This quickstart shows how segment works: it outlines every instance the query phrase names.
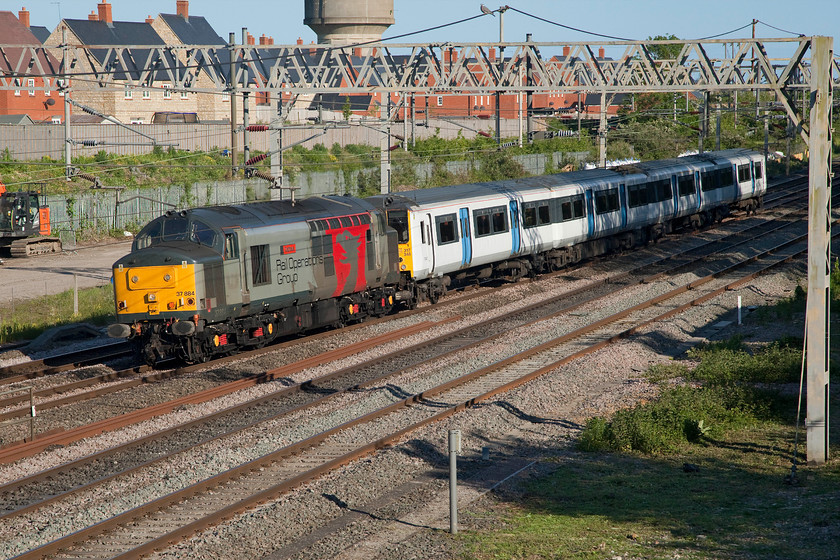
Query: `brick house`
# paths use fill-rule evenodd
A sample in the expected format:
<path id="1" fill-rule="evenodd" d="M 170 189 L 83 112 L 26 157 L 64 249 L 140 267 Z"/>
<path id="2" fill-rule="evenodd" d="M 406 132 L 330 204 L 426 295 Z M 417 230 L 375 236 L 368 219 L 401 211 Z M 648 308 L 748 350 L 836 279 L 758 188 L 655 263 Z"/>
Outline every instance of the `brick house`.
<path id="1" fill-rule="evenodd" d="M 0 74 L 10 76 L 18 72 L 27 73 L 31 65 L 35 73 L 48 75 L 57 73 L 60 61 L 44 49 L 37 51 L 35 56 L 26 54 L 28 50 L 22 46 L 32 47 L 41 45 L 41 41 L 29 30 L 29 12 L 24 9 L 19 12 L 17 18 L 12 11 L 0 11 L 0 46 L 6 56 L 0 57 Z M 63 95 L 55 91 L 55 84 L 51 78 L 34 75 L 15 78 L 17 87 L 13 90 L 0 90 L 0 115 L 27 115 L 35 122 L 62 122 L 64 114 Z"/>

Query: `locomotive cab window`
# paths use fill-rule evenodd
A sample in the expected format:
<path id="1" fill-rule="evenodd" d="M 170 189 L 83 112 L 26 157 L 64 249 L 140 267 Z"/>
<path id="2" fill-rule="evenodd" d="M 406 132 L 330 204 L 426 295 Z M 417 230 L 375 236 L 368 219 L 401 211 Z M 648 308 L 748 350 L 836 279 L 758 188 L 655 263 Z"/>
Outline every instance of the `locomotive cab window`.
<path id="1" fill-rule="evenodd" d="M 398 243 L 404 244 L 409 242 L 409 229 L 408 214 L 406 210 L 392 210 L 387 212 L 388 225 L 397 232 Z"/>
<path id="2" fill-rule="evenodd" d="M 190 241 L 212 248 L 216 248 L 217 239 L 218 237 L 216 231 L 207 224 L 198 220 L 193 220 L 190 226 Z"/>
<path id="3" fill-rule="evenodd" d="M 435 217 L 438 240 L 438 245 L 442 245 L 459 241 L 456 226 L 456 217 L 454 213 Z"/>
<path id="4" fill-rule="evenodd" d="M 612 212 L 619 209 L 619 197 L 617 188 L 613 188 L 597 192 L 595 196 L 596 210 L 596 214 L 602 214 Z"/>

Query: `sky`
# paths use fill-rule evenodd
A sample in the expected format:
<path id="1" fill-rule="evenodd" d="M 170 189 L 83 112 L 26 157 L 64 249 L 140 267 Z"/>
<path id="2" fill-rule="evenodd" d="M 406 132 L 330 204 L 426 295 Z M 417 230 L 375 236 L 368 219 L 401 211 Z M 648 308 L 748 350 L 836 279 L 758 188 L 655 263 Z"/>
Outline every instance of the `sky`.
<path id="1" fill-rule="evenodd" d="M 832 36 L 840 30 L 840 0 L 808 0 L 796 3 L 779 0 L 579 0 L 573 3 L 554 0 L 507 0 L 506 5 L 529 14 L 584 31 L 632 40 L 642 40 L 652 36 L 673 34 L 682 39 L 706 38 L 740 28 L 745 28 L 720 38 L 747 38 L 751 36 L 751 20 L 757 18 L 756 36 L 762 38 L 794 37 L 799 34 Z M 273 37 L 275 44 L 293 44 L 300 36 L 306 44 L 316 40 L 316 34 L 303 24 L 304 0 L 190 0 L 190 14 L 203 16 L 224 40 L 233 31 L 239 41 L 243 26 L 257 38 L 263 34 Z M 447 24 L 479 14 L 482 0 L 394 0 L 395 24 L 386 31 L 385 38 Z M 42 25 L 53 31 L 60 18 L 85 19 L 101 0 L 0 0 L 0 10 L 19 11 L 24 5 L 30 12 L 31 25 Z M 532 33 L 534 42 L 610 41 L 610 39 L 563 28 L 508 9 L 504 17 L 504 41 L 525 41 L 525 33 Z M 487 15 L 464 23 L 399 39 L 395 42 L 494 42 L 499 40 L 499 17 Z M 147 16 L 155 17 L 160 13 L 176 13 L 176 0 L 110 0 L 114 21 L 144 21 Z M 491 10 L 506 4 L 483 0 Z"/>

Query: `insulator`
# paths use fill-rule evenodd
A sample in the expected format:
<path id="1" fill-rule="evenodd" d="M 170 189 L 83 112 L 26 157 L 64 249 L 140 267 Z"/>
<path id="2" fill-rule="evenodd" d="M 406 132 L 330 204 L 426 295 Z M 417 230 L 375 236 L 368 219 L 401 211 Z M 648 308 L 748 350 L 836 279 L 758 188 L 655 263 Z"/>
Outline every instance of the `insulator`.
<path id="1" fill-rule="evenodd" d="M 263 160 L 267 158 L 269 154 L 262 154 L 251 158 L 245 162 L 245 166 L 250 166 Z"/>
<path id="2" fill-rule="evenodd" d="M 258 132 L 270 130 L 268 125 L 250 125 L 246 127 L 246 131 Z"/>
<path id="3" fill-rule="evenodd" d="M 97 177 L 91 174 L 83 172 L 79 172 L 75 174 L 78 177 L 95 183 L 98 180 Z"/>
<path id="4" fill-rule="evenodd" d="M 99 143 L 98 142 L 97 140 L 83 140 L 82 143 L 83 146 L 87 146 L 90 147 L 95 146 Z"/>
<path id="5" fill-rule="evenodd" d="M 83 110 L 82 111 L 92 115 L 96 115 L 96 114 L 93 109 L 83 106 L 80 105 L 79 107 Z"/>
<path id="6" fill-rule="evenodd" d="M 255 171 L 254 176 L 265 180 L 271 183 L 274 183 L 275 179 L 275 177 L 270 174 L 270 173 L 262 171 Z"/>

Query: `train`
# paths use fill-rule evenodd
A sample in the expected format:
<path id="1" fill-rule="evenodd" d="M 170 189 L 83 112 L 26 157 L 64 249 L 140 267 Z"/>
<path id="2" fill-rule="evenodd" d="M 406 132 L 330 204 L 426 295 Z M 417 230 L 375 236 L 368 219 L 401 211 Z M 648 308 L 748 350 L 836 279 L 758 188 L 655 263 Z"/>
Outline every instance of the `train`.
<path id="1" fill-rule="evenodd" d="M 517 179 L 430 188 L 368 197 L 328 196 L 170 211 L 150 222 L 136 235 L 130 253 L 114 263 L 113 274 L 117 322 L 108 327 L 109 336 L 136 340 L 146 361 L 152 364 L 171 359 L 194 363 L 269 343 L 277 338 L 325 327 L 339 327 L 428 301 L 434 303 L 454 286 L 494 279 L 512 281 L 560 269 L 587 258 L 652 242 L 679 228 L 699 228 L 723 219 L 734 210 L 751 213 L 759 209 L 767 187 L 765 155 L 746 149 L 730 149 L 671 159 Z"/>

